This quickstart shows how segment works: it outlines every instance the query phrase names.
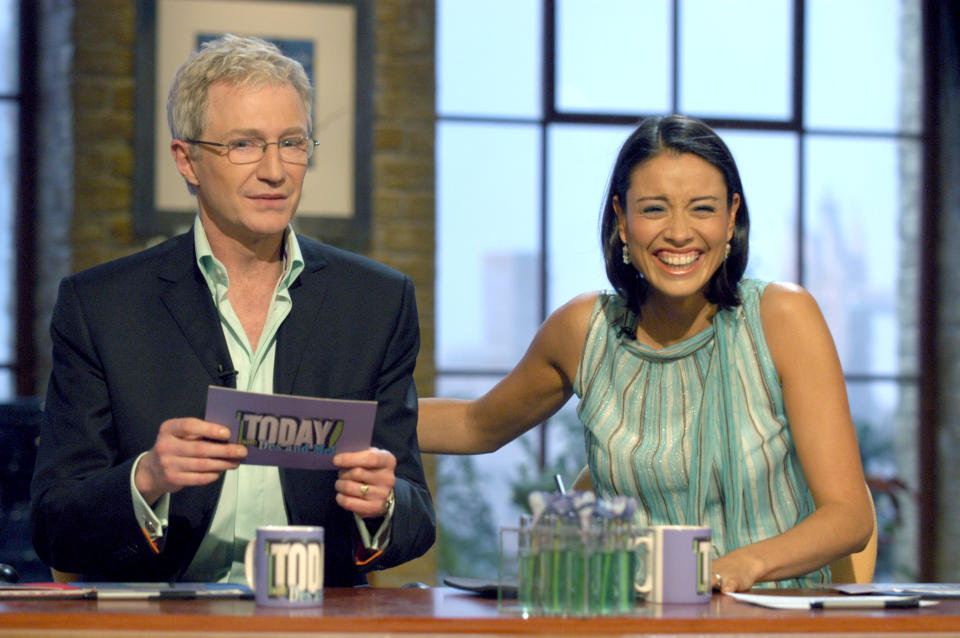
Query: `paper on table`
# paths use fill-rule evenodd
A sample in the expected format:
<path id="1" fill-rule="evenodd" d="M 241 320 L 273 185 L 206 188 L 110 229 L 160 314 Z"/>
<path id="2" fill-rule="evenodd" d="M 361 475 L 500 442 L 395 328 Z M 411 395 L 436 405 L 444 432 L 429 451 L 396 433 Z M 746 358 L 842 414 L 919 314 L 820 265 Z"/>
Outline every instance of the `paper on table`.
<path id="1" fill-rule="evenodd" d="M 253 594 L 248 586 L 236 584 L 205 583 L 93 582 L 64 584 L 60 583 L 0 586 L 0 599 L 94 599 L 127 600 L 213 598 L 252 598 Z"/>
<path id="2" fill-rule="evenodd" d="M 935 598 L 955 598 L 960 597 L 960 584 L 954 583 L 867 583 L 865 584 L 831 584 L 822 586 L 845 594 L 862 595 L 892 594 L 897 595 L 920 595 Z"/>
<path id="3" fill-rule="evenodd" d="M 55 583 L 33 583 L 31 584 L 0 585 L 0 599 L 24 599 L 45 598 L 49 599 L 82 598 L 88 597 L 93 590 L 72 585 Z"/>
<path id="4" fill-rule="evenodd" d="M 818 603 L 827 600 L 842 600 L 847 607 L 855 607 L 857 602 L 862 602 L 864 608 L 876 607 L 879 602 L 903 600 L 903 596 L 879 596 L 875 595 L 834 597 L 816 596 L 796 596 L 769 594 L 752 594 L 731 592 L 726 594 L 741 602 L 774 609 L 805 610 L 810 610 L 813 603 Z M 919 606 L 933 606 L 938 602 L 921 600 Z"/>

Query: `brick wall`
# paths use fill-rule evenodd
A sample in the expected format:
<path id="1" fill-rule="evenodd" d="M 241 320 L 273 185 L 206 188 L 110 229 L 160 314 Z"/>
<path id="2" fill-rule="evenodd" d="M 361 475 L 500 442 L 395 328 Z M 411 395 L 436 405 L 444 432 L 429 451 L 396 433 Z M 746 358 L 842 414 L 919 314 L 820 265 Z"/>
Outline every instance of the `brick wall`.
<path id="1" fill-rule="evenodd" d="M 374 122 L 373 191 L 369 256 L 411 275 L 416 285 L 422 332 L 422 346 L 415 377 L 421 396 L 433 393 L 434 155 L 434 0 L 380 0 L 375 6 Z M 74 0 L 72 99 L 74 104 L 73 211 L 60 211 L 60 222 L 71 225 L 72 263 L 64 266 L 66 270 L 79 270 L 144 248 L 145 238 L 134 235 L 132 210 L 134 161 L 134 99 L 135 3 L 130 0 Z M 376 585 L 389 585 L 415 580 L 434 584 L 435 562 L 432 551 L 426 558 L 377 576 Z M 63 15 L 53 0 L 47 0 L 49 19 Z M 432 458 L 425 458 L 429 482 L 433 483 Z M 49 351 L 49 343 L 40 343 L 40 352 Z M 49 296 L 40 303 L 49 306 L 54 300 Z M 61 265 L 70 256 L 59 256 Z"/>
<path id="2" fill-rule="evenodd" d="M 134 3 L 124 0 L 78 0 L 75 4 L 74 40 L 74 205 L 72 227 L 75 271 L 139 249 L 143 246 L 132 234 L 132 194 L 134 118 Z"/>
<path id="3" fill-rule="evenodd" d="M 415 377 L 420 396 L 431 396 L 433 392 L 434 362 L 434 134 L 434 0 L 378 0 L 375 13 L 373 207 L 370 256 L 410 275 L 416 283 L 422 342 Z M 425 557 L 374 576 L 370 580 L 376 586 L 398 586 L 406 582 L 419 581 L 435 585 L 436 563 L 435 550 L 431 550 Z M 423 459 L 429 485 L 435 486 L 434 463 L 432 455 Z"/>

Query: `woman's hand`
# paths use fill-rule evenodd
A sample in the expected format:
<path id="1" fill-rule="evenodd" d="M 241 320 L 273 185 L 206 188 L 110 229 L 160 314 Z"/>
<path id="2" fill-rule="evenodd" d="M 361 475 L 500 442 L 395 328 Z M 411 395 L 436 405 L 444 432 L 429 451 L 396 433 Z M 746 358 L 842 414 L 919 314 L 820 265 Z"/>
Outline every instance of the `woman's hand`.
<path id="1" fill-rule="evenodd" d="M 758 578 L 764 571 L 762 561 L 750 555 L 748 548 L 741 548 L 714 560 L 712 566 L 712 585 L 714 589 L 723 592 L 747 591 L 756 583 Z"/>

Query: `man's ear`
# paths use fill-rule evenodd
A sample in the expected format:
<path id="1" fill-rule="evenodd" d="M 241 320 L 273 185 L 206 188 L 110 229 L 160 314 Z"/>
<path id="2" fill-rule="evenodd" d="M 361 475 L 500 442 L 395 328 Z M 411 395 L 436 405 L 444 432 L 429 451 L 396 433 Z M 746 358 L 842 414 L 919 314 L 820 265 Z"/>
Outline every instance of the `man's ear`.
<path id="1" fill-rule="evenodd" d="M 194 169 L 194 159 L 191 154 L 191 146 L 181 140 L 173 140 L 170 147 L 172 155 L 178 170 L 187 182 L 195 187 L 200 183 Z"/>

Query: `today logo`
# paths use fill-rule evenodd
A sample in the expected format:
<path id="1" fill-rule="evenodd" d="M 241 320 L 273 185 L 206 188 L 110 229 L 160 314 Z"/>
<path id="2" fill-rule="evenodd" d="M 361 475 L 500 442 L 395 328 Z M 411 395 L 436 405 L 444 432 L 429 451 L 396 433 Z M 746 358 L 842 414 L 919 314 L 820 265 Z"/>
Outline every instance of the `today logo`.
<path id="1" fill-rule="evenodd" d="M 253 412 L 238 411 L 237 416 L 239 427 L 239 442 L 246 445 L 255 444 L 284 447 L 295 447 L 306 446 L 324 449 L 333 449 L 342 434 L 344 426 L 343 420 L 316 418 L 302 418 Z"/>
<path id="2" fill-rule="evenodd" d="M 322 594 L 323 580 L 323 553 L 322 544 L 315 542 L 291 541 L 268 541 L 265 548 L 268 558 L 268 571 L 267 576 L 268 596 L 278 598 L 285 598 L 291 601 L 302 601 L 313 600 Z"/>

